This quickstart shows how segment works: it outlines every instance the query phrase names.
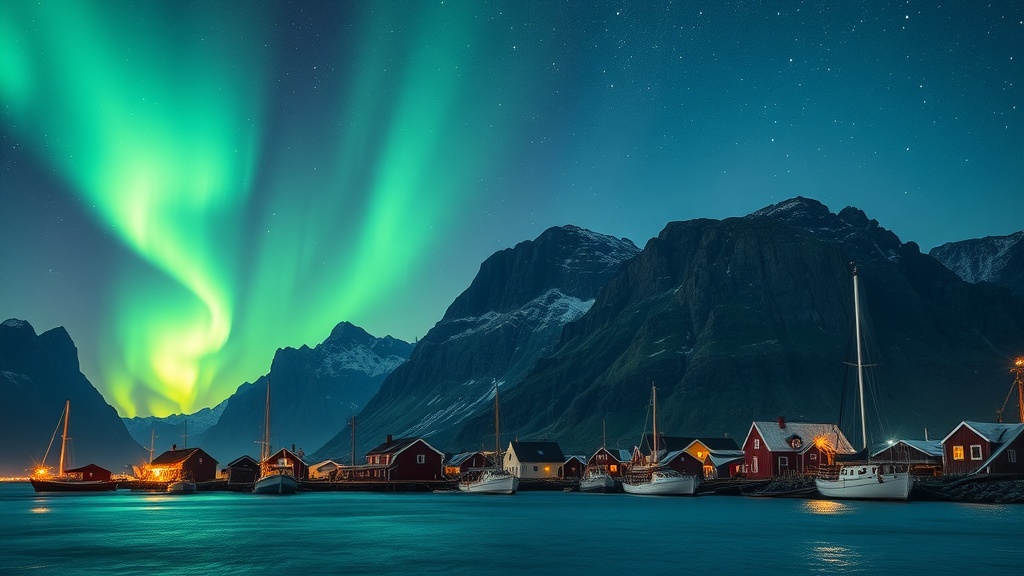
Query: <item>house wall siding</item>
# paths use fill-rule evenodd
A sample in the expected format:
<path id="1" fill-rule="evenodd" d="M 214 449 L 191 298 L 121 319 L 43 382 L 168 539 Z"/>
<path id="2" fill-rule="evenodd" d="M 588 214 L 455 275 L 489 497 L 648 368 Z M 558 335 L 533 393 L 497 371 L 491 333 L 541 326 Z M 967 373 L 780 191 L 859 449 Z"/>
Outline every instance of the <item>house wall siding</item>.
<path id="1" fill-rule="evenodd" d="M 991 455 L 991 446 L 989 442 L 977 434 L 966 425 L 962 424 L 943 442 L 943 468 L 945 474 L 965 474 L 973 472 Z M 971 445 L 982 445 L 981 460 L 971 460 Z M 954 448 L 958 446 L 963 446 L 963 460 L 954 459 Z"/>

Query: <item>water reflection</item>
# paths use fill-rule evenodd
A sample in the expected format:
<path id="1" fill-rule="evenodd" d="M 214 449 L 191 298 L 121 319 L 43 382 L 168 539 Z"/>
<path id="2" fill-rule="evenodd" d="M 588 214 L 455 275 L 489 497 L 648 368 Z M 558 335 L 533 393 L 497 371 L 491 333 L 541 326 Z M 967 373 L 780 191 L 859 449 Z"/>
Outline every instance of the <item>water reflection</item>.
<path id="1" fill-rule="evenodd" d="M 809 500 L 804 503 L 804 510 L 813 514 L 822 515 L 839 515 L 850 511 L 850 507 L 844 503 L 832 500 Z"/>
<path id="2" fill-rule="evenodd" d="M 860 565 L 861 559 L 860 554 L 850 548 L 839 546 L 829 543 L 819 543 L 811 548 L 810 561 L 824 563 L 829 569 L 846 568 L 852 568 Z"/>
<path id="3" fill-rule="evenodd" d="M 43 514 L 51 512 L 50 508 L 46 507 L 35 507 L 30 509 L 31 512 L 35 514 Z"/>

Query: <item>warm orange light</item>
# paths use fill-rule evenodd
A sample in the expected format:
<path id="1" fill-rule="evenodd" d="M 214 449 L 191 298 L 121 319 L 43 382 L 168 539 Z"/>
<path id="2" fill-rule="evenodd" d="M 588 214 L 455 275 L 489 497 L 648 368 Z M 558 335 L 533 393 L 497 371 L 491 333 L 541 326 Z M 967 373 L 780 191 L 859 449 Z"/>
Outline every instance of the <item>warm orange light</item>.
<path id="1" fill-rule="evenodd" d="M 1015 364 L 1017 366 L 1024 366 L 1024 357 L 1020 357 L 1016 359 Z"/>
<path id="2" fill-rule="evenodd" d="M 609 466 L 609 468 L 610 472 L 614 473 L 617 472 L 618 468 L 617 465 L 613 464 Z"/>
<path id="3" fill-rule="evenodd" d="M 544 469 L 545 472 L 550 472 L 550 466 L 545 466 Z"/>
<path id="4" fill-rule="evenodd" d="M 43 468 L 38 468 L 36 471 L 36 475 L 41 476 L 46 475 L 47 473 L 47 469 Z"/>

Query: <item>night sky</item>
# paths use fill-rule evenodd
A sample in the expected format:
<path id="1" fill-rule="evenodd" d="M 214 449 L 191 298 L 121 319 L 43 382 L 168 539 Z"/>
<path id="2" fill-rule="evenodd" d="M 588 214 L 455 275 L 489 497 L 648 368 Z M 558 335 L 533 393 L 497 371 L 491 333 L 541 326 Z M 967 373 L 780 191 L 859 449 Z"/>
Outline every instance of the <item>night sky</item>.
<path id="1" fill-rule="evenodd" d="M 122 416 L 192 411 L 222 401 L 240 384 L 267 373 L 275 348 L 320 343 L 339 320 L 410 341 L 425 334 L 493 252 L 535 237 L 551 225 L 574 224 L 644 244 L 672 220 L 739 216 L 798 194 L 818 199 L 835 211 L 852 204 L 925 251 L 945 242 L 1021 230 L 1024 188 L 1024 2 L 523 2 L 446 1 L 261 3 L 255 2 L 101 2 L 4 0 L 0 9 L 0 318 L 24 318 L 40 331 L 65 325 L 78 346 L 84 372 Z"/>

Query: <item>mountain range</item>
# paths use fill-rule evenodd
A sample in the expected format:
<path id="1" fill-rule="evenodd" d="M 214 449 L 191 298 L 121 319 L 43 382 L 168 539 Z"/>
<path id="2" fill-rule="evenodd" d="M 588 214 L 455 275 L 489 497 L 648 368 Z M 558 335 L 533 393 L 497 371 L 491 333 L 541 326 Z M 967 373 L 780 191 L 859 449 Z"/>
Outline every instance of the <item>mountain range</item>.
<path id="1" fill-rule="evenodd" d="M 198 442 L 223 464 L 239 455 L 258 453 L 268 380 L 271 386 L 274 444 L 305 449 L 309 460 L 351 458 L 349 418 L 356 415 L 357 458 L 386 435 L 426 437 L 435 447 L 450 452 L 494 446 L 494 392 L 500 390 L 503 440 L 553 439 L 569 453 L 590 453 L 599 445 L 604 422 L 610 447 L 630 448 L 649 428 L 648 402 L 652 383 L 659 388 L 659 429 L 670 435 L 743 437 L 753 420 L 773 419 L 839 421 L 851 438 L 858 438 L 850 363 L 854 361 L 852 265 L 858 269 L 872 438 L 921 438 L 926 427 L 938 438 L 963 419 L 991 420 L 1006 395 L 1008 358 L 1024 353 L 1024 300 L 1021 296 L 1021 234 L 948 244 L 925 254 L 852 206 L 834 213 L 818 201 L 797 197 L 738 218 L 671 222 L 641 250 L 631 242 L 572 226 L 556 227 L 486 259 L 472 282 L 422 340 L 414 346 L 391 338 L 378 339 L 344 321 L 319 346 L 277 350 L 268 375 L 242 385 L 225 403 L 194 415 L 127 421 L 137 441 L 123 451 L 137 454 L 154 432 L 160 442 L 181 444 L 187 419 L 190 446 Z M 64 394 L 13 357 L 26 357 L 13 342 L 28 339 L 21 322 L 11 320 L 0 327 L 0 381 L 16 384 L 0 388 L 3 402 Z M 65 350 L 75 348 L 62 328 L 36 337 L 60 353 L 61 372 L 78 372 Z M 51 400 L 51 418 L 55 424 L 62 400 Z M 36 429 L 19 437 L 21 444 L 41 437 Z"/>

